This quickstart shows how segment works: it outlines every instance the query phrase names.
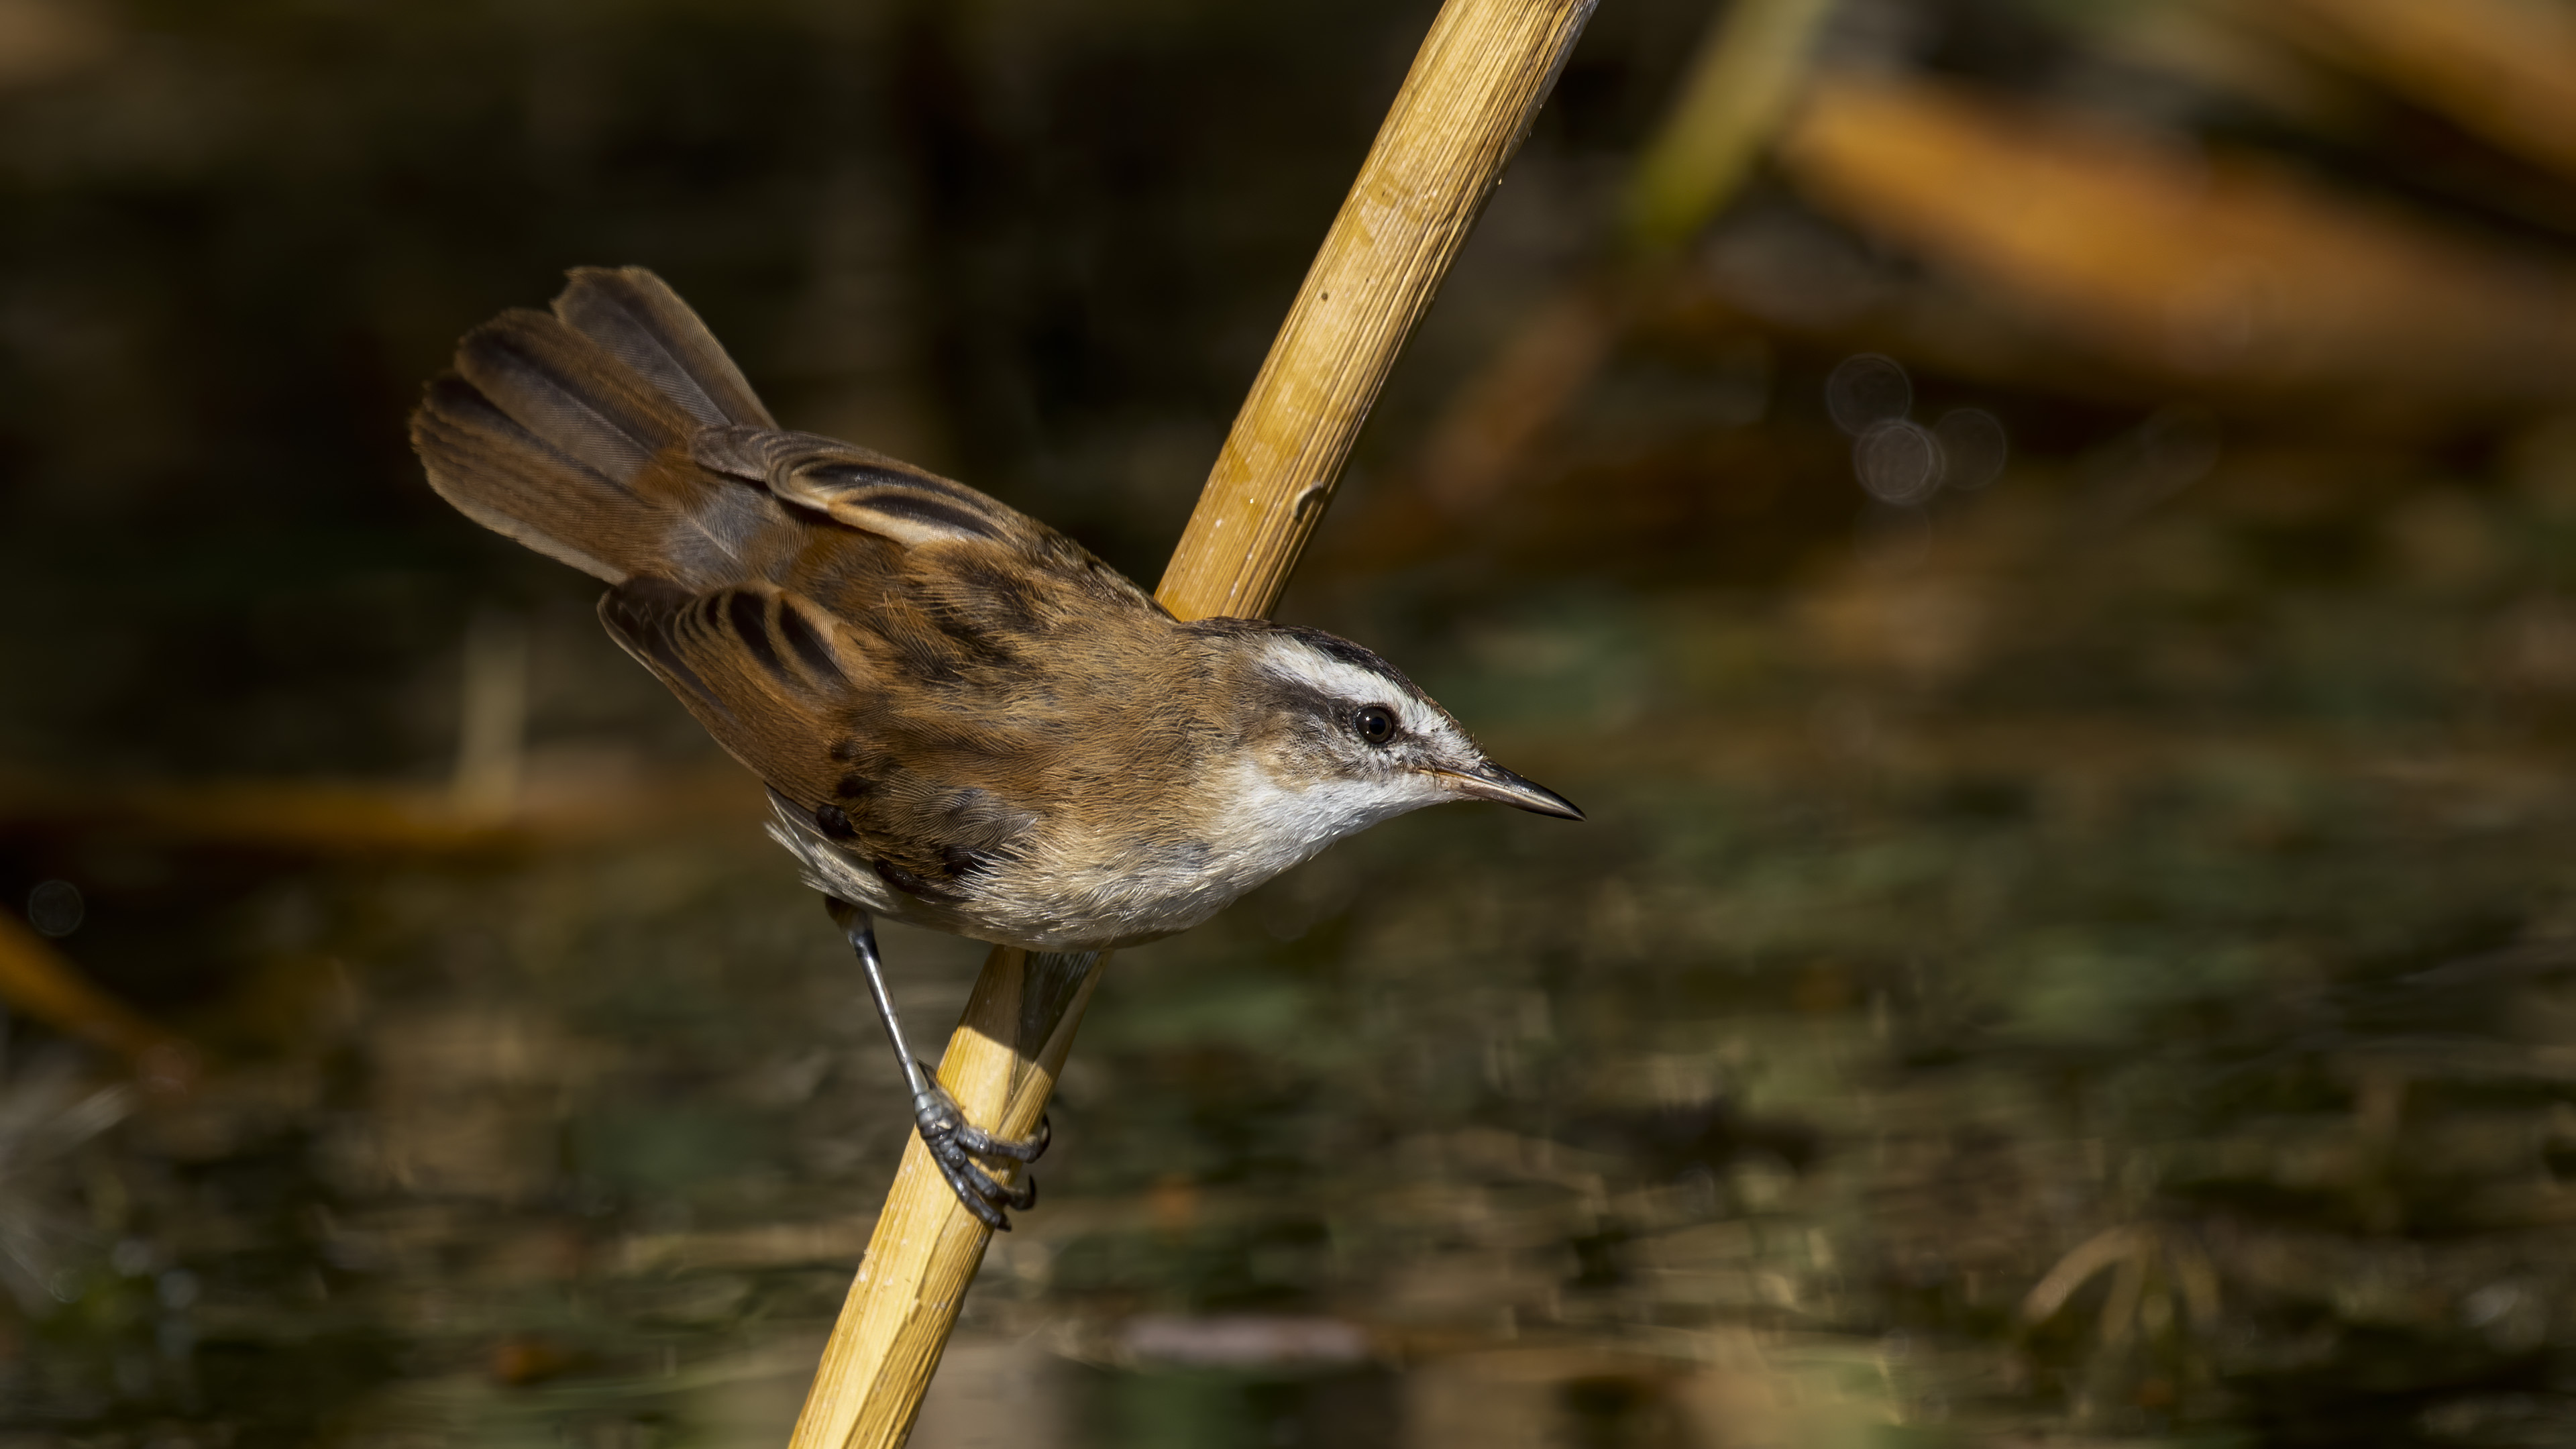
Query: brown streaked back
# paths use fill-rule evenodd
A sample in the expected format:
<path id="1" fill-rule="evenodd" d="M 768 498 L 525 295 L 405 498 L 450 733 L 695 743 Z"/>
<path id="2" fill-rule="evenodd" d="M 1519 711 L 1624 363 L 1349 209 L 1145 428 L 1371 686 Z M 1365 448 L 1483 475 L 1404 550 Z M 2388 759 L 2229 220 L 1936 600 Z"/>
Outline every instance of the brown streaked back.
<path id="1" fill-rule="evenodd" d="M 1130 877 L 1121 850 L 1165 843 L 1185 854 L 1194 822 L 1163 818 L 1210 742 L 1229 734 L 1206 637 L 1186 633 L 1142 591 L 1061 533 L 971 488 L 853 444 L 777 427 L 711 334 L 656 278 L 632 269 L 577 272 L 550 312 L 510 311 L 468 334 L 415 418 L 414 435 L 434 486 L 473 519 L 611 582 L 600 612 L 608 631 L 802 819 L 905 903 L 908 918 L 981 934 L 970 901 L 1046 894 L 1043 882 L 1076 880 L 1069 901 Z"/>

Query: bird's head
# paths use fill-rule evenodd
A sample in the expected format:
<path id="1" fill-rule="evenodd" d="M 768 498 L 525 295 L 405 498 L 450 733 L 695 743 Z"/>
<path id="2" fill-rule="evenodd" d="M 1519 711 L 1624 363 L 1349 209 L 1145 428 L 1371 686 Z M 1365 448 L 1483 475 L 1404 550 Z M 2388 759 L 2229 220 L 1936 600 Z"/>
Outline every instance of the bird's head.
<path id="1" fill-rule="evenodd" d="M 1261 817 L 1263 826 L 1306 839 L 1310 850 L 1372 824 L 1421 807 L 1456 800 L 1489 800 L 1556 817 L 1580 820 L 1583 813 L 1567 799 L 1492 762 L 1451 716 L 1394 666 L 1365 648 L 1319 630 L 1266 626 L 1231 633 L 1243 656 L 1240 733 L 1247 747 L 1237 807 Z"/>

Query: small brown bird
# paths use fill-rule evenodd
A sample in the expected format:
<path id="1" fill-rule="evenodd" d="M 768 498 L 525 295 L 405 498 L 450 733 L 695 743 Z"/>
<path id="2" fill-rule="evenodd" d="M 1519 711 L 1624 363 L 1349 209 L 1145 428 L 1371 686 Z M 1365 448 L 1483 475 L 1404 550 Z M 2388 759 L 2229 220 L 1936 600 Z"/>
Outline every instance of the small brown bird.
<path id="1" fill-rule="evenodd" d="M 608 631 L 771 789 L 773 838 L 790 851 L 850 937 L 914 1098 L 917 1126 L 962 1202 L 996 1229 L 1033 1201 L 1033 1186 L 1006 1187 L 972 1159 L 1034 1159 L 1046 1137 L 1007 1142 L 972 1126 L 912 1055 L 885 990 L 871 914 L 1040 952 L 1094 952 L 1178 933 L 1341 837 L 1427 804 L 1481 798 L 1570 819 L 1582 814 L 1561 797 L 1492 763 L 1448 714 L 1377 654 L 1323 632 L 1231 617 L 1183 622 L 1066 536 L 972 489 L 851 444 L 779 427 L 697 315 L 648 270 L 577 269 L 549 312 L 511 310 L 469 333 L 413 418 L 412 436 L 433 488 L 471 519 L 610 583 L 599 609 Z"/>

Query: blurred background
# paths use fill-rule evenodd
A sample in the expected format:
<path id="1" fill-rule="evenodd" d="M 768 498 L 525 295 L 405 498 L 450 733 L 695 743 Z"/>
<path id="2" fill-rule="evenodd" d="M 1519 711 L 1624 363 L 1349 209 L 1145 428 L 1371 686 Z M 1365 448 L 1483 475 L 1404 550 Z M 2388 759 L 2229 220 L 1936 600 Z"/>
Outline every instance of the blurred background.
<path id="1" fill-rule="evenodd" d="M 1508 760 L 1591 810 L 1581 828 L 1466 808 L 1388 824 L 1108 973 L 1058 1101 L 1043 1204 L 993 1247 L 914 1443 L 956 1446 L 2549 1445 L 2576 1440 L 2576 6 L 2556 0 L 1607 0 L 1386 394 L 1284 611 L 1396 658 Z M 460 331 L 585 263 L 651 265 L 697 305 L 787 424 L 855 439 L 975 482 L 1151 581 L 1434 8 L 1424 0 L 452 0 L 0 0 L 0 1382 L 0 1446 L 782 1444 L 909 1124 L 847 951 L 759 830 L 760 791 L 594 623 L 596 583 L 468 525 L 422 484 L 403 419 Z M 899 999 L 928 1036 L 954 1018 L 981 949 L 890 927 Z"/>

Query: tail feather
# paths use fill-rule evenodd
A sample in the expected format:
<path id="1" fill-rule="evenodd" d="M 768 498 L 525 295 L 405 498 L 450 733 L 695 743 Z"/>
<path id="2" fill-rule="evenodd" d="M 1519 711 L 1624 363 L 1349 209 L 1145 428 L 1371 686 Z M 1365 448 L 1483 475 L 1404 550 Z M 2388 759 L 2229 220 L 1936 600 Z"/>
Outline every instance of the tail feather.
<path id="1" fill-rule="evenodd" d="M 649 385 L 603 348 L 550 314 L 514 308 L 466 334 L 455 358 L 458 373 L 502 411 L 533 434 L 607 478 L 624 484 L 640 472 L 657 452 L 695 431 L 700 423 L 674 400 L 648 391 Z"/>
<path id="2" fill-rule="evenodd" d="M 576 268 L 568 286 L 553 304 L 554 313 L 575 331 L 589 337 L 666 396 L 684 407 L 704 426 L 747 425 L 773 429 L 776 424 L 740 372 L 692 310 L 656 275 L 642 268 Z"/>
<path id="3" fill-rule="evenodd" d="M 614 584 L 642 573 L 692 575 L 724 563 L 779 510 L 765 494 L 689 465 L 687 440 L 706 426 L 774 423 L 716 340 L 666 285 L 641 268 L 578 270 L 550 313 L 514 309 L 471 331 L 459 344 L 453 373 L 433 383 L 413 420 L 412 437 L 434 488 L 474 521 Z"/>
<path id="4" fill-rule="evenodd" d="M 607 581 L 620 584 L 632 574 L 642 540 L 614 539 L 601 524 L 631 512 L 631 501 L 617 485 L 556 450 L 503 413 L 463 378 L 451 374 L 434 381 L 412 421 L 412 438 L 434 490 L 471 519 L 522 544 Z"/>

